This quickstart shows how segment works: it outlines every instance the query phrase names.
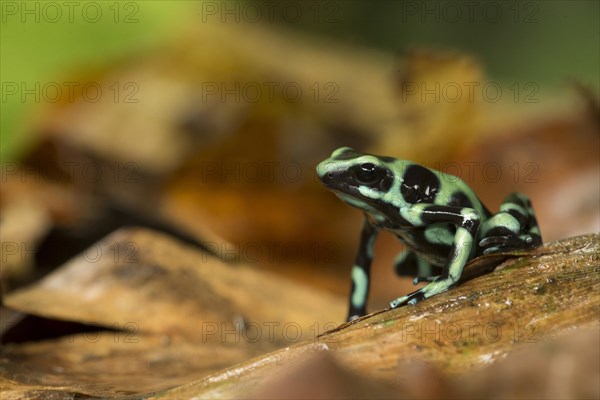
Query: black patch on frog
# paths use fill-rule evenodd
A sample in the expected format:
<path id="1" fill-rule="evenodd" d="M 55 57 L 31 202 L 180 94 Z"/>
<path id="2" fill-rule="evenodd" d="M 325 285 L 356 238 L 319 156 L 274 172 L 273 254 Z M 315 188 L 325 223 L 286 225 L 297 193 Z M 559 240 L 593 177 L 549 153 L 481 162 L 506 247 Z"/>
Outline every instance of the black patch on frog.
<path id="1" fill-rule="evenodd" d="M 418 272 L 418 264 L 417 257 L 413 251 L 409 251 L 401 262 L 394 264 L 395 271 L 398 276 L 417 276 Z"/>
<path id="2" fill-rule="evenodd" d="M 406 170 L 403 177 L 403 182 L 401 186 L 400 191 L 406 202 L 410 204 L 423 203 L 433 203 L 440 187 L 440 182 L 436 175 L 428 169 L 419 165 L 410 165 Z"/>
<path id="3" fill-rule="evenodd" d="M 459 206 L 464 207 L 473 208 L 473 204 L 472 203 L 469 199 L 463 192 L 459 191 L 453 193 L 448 204 L 448 205 L 455 206 Z"/>
<path id="4" fill-rule="evenodd" d="M 384 156 L 378 156 L 378 157 L 381 161 L 389 163 L 393 163 L 397 161 L 399 161 L 398 160 L 392 157 Z"/>
<path id="5" fill-rule="evenodd" d="M 456 226 L 452 225 L 453 224 L 448 224 L 447 227 L 448 230 L 451 234 L 453 237 L 456 233 Z"/>

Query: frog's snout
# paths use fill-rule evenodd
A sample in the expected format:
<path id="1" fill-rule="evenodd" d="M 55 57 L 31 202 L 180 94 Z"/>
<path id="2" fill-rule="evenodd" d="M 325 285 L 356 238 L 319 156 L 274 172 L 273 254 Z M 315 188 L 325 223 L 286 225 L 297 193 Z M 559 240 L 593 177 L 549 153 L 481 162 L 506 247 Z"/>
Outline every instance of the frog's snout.
<path id="1" fill-rule="evenodd" d="M 340 147 L 332 152 L 331 156 L 317 165 L 316 170 L 318 176 L 322 183 L 331 188 L 339 186 L 340 182 L 344 180 L 344 175 L 346 174 L 347 164 L 345 161 L 356 157 L 357 153 L 350 147 Z"/>
<path id="2" fill-rule="evenodd" d="M 319 178 L 323 183 L 328 183 L 335 179 L 336 165 L 335 161 L 325 160 L 318 164 L 316 168 L 316 171 Z"/>

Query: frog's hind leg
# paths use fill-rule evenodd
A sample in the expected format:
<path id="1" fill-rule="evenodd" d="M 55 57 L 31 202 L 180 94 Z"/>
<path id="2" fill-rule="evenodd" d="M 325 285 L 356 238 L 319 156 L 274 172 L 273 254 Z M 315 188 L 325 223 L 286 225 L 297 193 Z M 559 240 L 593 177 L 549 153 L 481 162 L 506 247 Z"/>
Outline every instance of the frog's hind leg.
<path id="1" fill-rule="evenodd" d="M 531 245 L 534 246 L 538 246 L 542 244 L 541 232 L 530 199 L 525 195 L 521 193 L 513 193 L 508 196 L 500 207 L 500 211 L 507 210 L 511 213 L 511 205 L 520 202 L 521 207 L 525 209 L 526 213 L 526 218 L 525 216 L 526 223 L 522 225 L 522 234 L 527 234 L 532 238 Z"/>
<path id="2" fill-rule="evenodd" d="M 481 239 L 479 243 L 481 254 L 489 254 L 504 251 L 529 248 L 539 246 L 542 242 L 540 231 L 535 214 L 528 197 L 521 193 L 513 193 L 506 197 L 500 207 L 499 212 L 487 220 L 483 222 L 480 229 Z"/>
<path id="3" fill-rule="evenodd" d="M 431 263 L 413 251 L 409 250 L 402 251 L 404 252 L 399 253 L 394 262 L 394 268 L 397 275 L 403 277 L 405 276 L 414 277 L 413 284 L 417 284 L 424 281 L 431 282 L 438 278 L 441 272 L 442 268 L 431 264 Z"/>

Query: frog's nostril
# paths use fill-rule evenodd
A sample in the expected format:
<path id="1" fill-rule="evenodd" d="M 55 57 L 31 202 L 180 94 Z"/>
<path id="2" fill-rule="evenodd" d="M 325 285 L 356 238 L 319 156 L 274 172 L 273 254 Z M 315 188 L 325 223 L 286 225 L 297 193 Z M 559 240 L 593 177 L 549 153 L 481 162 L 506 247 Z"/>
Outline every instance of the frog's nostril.
<path id="1" fill-rule="evenodd" d="M 333 172 L 329 172 L 328 171 L 327 176 L 329 179 L 333 179 L 334 176 Z"/>

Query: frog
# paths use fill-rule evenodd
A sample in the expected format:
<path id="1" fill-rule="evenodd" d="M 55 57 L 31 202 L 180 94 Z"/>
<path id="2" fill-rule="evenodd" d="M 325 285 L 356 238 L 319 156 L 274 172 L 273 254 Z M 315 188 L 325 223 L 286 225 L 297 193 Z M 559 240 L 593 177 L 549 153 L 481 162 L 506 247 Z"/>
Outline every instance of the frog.
<path id="1" fill-rule="evenodd" d="M 506 196 L 496 213 L 491 213 L 471 188 L 459 177 L 427 167 L 411 161 L 359 152 L 350 147 L 340 147 L 316 166 L 316 173 L 322 184 L 345 203 L 362 211 L 364 215 L 358 248 L 351 274 L 351 286 L 347 322 L 366 315 L 374 243 L 379 232 L 383 230 L 390 232 L 400 240 L 404 249 L 394 260 L 394 271 L 401 277 L 414 277 L 413 283 L 427 282 L 426 286 L 390 301 L 390 308 L 412 305 L 447 291 L 459 284 L 466 264 L 477 257 L 531 249 L 542 245 L 540 230 L 530 198 L 517 191 Z"/>

